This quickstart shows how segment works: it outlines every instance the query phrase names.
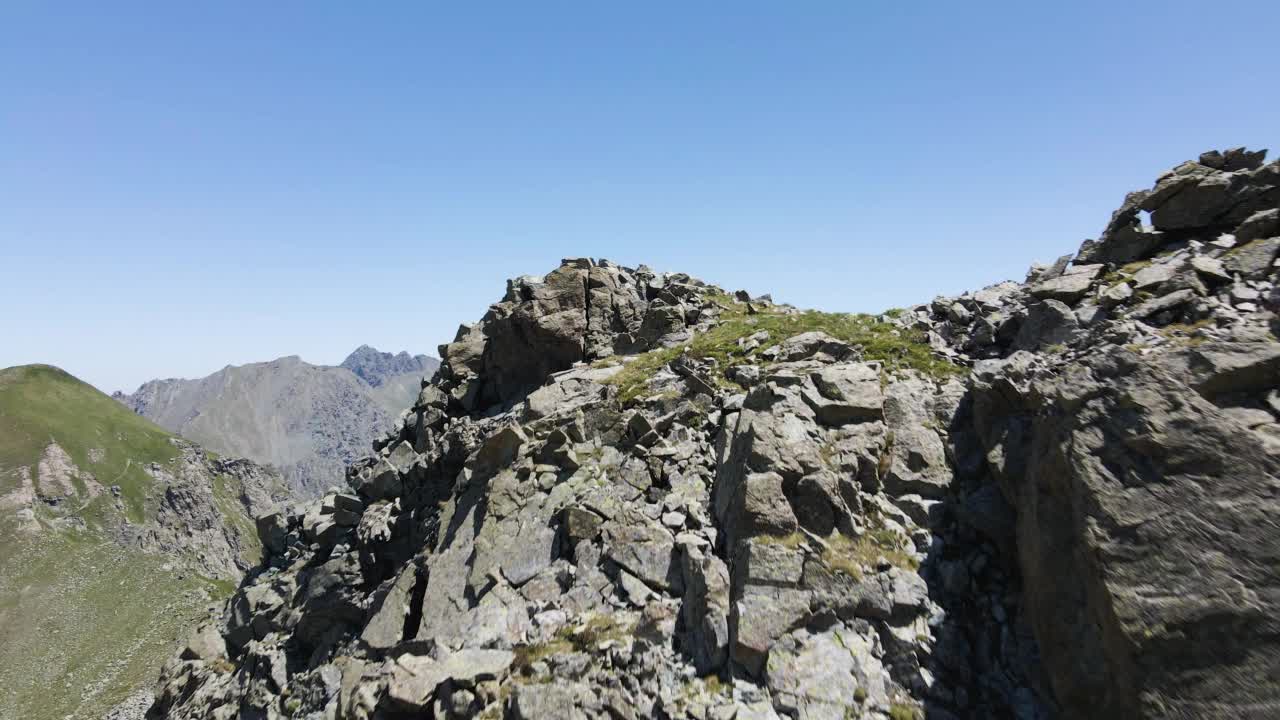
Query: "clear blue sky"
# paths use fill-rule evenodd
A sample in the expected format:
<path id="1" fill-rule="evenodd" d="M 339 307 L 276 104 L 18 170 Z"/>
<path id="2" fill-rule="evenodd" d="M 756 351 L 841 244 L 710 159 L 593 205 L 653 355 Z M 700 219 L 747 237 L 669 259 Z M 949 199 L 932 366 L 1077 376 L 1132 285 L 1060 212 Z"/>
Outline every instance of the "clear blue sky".
<path id="1" fill-rule="evenodd" d="M 55 363 L 110 392 L 156 377 L 203 375 L 224 366 L 295 353 L 312 362 L 336 363 L 359 343 L 428 353 L 501 296 L 507 276 L 549 271 L 562 256 L 591 256 L 685 272 L 808 307 L 873 312 L 1022 276 L 1030 262 L 1052 260 L 1099 231 L 1127 191 L 1148 186 L 1159 172 L 1212 147 L 1280 144 L 1279 2 L 649 2 L 643 3 L 9 2 L 0 11 L 0 364 Z"/>

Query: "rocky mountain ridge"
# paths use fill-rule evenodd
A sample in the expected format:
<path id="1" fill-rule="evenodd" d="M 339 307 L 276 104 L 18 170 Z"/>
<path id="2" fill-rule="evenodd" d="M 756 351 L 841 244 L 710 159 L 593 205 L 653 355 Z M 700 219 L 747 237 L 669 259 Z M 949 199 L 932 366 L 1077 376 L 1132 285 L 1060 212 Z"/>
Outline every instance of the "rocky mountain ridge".
<path id="1" fill-rule="evenodd" d="M 1016 282 L 873 317 L 801 311 L 680 275 L 572 258 L 545 276 L 512 279 L 502 300 L 441 350 L 443 365 L 388 435 L 346 472 L 350 490 L 257 519 L 268 561 L 167 665 L 149 718 L 194 718 L 806 718 L 1272 717 L 1280 712 L 1276 495 L 1280 466 L 1280 274 L 1280 162 L 1238 148 L 1184 163 L 1126 199 L 1097 240 Z"/>
<path id="2" fill-rule="evenodd" d="M 373 387 L 380 387 L 397 376 L 409 374 L 430 375 L 438 365 L 438 361 L 423 354 L 411 355 L 404 351 L 395 354 L 381 352 L 368 345 L 361 345 L 346 358 L 339 366 L 347 369 Z"/>
<path id="3" fill-rule="evenodd" d="M 415 398 L 424 376 L 432 374 L 439 362 L 422 355 L 382 353 L 366 345 L 353 352 L 340 366 L 316 366 L 293 355 L 268 362 L 227 367 L 205 378 L 156 380 L 144 384 L 130 396 L 118 393 L 114 396 L 137 413 L 170 430 L 218 452 L 246 458 L 279 469 L 299 497 L 314 497 L 325 489 L 342 482 L 344 467 L 365 453 L 373 439 L 388 427 L 398 412 Z"/>

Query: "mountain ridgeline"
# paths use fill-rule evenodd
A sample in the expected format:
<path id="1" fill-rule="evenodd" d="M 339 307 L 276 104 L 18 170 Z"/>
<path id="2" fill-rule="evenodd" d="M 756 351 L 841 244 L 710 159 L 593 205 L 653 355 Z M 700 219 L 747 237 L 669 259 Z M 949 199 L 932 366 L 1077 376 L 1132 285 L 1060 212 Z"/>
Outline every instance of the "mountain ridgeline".
<path id="1" fill-rule="evenodd" d="M 240 366 L 229 366 L 205 378 L 152 380 L 130 395 L 116 394 L 118 400 L 157 424 L 220 453 L 246 458 L 279 469 L 299 497 L 314 497 L 331 486 L 343 483 L 344 467 L 367 452 L 374 438 L 394 422 L 398 413 L 415 399 L 424 377 L 433 373 L 439 362 L 424 355 L 382 353 L 366 345 L 357 349 L 339 366 L 314 366 L 294 356 Z"/>
<path id="2" fill-rule="evenodd" d="M 1280 506 L 1280 353 L 1276 256 L 1280 245 L 1280 163 L 1237 149 L 1203 154 L 1126 197 L 1099 237 L 1025 279 L 874 316 L 804 311 L 690 277 L 584 259 L 567 259 L 545 276 L 511 279 L 501 300 L 441 350 L 443 364 L 396 426 L 345 472 L 349 489 L 256 520 L 267 560 L 166 665 L 149 718 L 434 718 L 913 719 L 926 718 L 1259 718 L 1280 716 Z"/>
<path id="3" fill-rule="evenodd" d="M 362 345 L 350 354 L 339 366 L 347 369 L 373 387 L 380 387 L 405 375 L 430 375 L 439 364 L 437 361 L 425 355 L 411 355 L 404 351 L 394 354 L 381 352 L 368 345 Z"/>

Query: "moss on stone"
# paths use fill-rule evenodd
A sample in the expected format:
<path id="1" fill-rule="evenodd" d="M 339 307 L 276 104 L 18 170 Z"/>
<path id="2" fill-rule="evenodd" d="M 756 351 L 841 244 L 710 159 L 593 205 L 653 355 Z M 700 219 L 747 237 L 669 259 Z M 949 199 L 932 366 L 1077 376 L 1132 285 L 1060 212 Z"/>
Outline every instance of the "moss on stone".
<path id="1" fill-rule="evenodd" d="M 880 362 L 886 371 L 915 370 L 936 378 L 946 378 L 963 374 L 965 369 L 934 354 L 924 332 L 901 327 L 866 314 L 828 313 L 810 310 L 802 311 L 766 305 L 748 311 L 747 305 L 721 293 L 711 293 L 705 299 L 720 307 L 720 317 L 717 324 L 705 332 L 699 333 L 682 346 L 652 350 L 625 360 L 610 358 L 600 362 L 606 365 L 624 362 L 624 369 L 605 382 L 618 387 L 620 400 L 625 405 L 633 404 L 648 391 L 649 380 L 663 367 L 686 352 L 694 360 L 712 361 L 715 368 L 710 379 L 720 386 L 731 387 L 723 373 L 731 366 L 760 356 L 760 352 L 806 332 L 820 331 L 858 348 L 864 360 Z M 744 351 L 738 341 L 764 330 L 769 334 L 768 340 L 751 354 Z"/>
<path id="2" fill-rule="evenodd" d="M 918 707 L 902 703 L 891 703 L 889 710 L 889 714 L 890 720 L 922 720 L 923 716 Z"/>

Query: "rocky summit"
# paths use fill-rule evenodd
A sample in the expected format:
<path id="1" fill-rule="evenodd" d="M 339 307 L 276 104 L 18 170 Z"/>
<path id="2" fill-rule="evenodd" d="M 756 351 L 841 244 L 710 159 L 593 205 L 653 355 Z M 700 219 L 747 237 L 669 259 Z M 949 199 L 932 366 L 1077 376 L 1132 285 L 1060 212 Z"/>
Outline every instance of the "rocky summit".
<path id="1" fill-rule="evenodd" d="M 546 276 L 511 279 L 501 300 L 441 350 L 443 365 L 371 456 L 347 468 L 349 489 L 256 521 L 267 558 L 218 615 L 199 627 L 164 669 L 151 718 L 679 718 L 703 720 L 891 718 L 1259 718 L 1280 716 L 1280 506 L 1280 353 L 1276 254 L 1280 244 L 1280 163 L 1264 164 L 1264 153 L 1235 149 L 1182 164 L 1124 200 L 1098 239 L 1017 281 L 873 317 L 803 311 L 689 277 L 583 259 L 566 260 Z"/>
<path id="2" fill-rule="evenodd" d="M 395 354 L 382 352 L 368 345 L 361 345 L 346 358 L 339 366 L 347 369 L 373 387 L 380 387 L 401 376 L 430 374 L 439 364 L 436 360 L 425 355 L 411 355 L 403 351 Z"/>

